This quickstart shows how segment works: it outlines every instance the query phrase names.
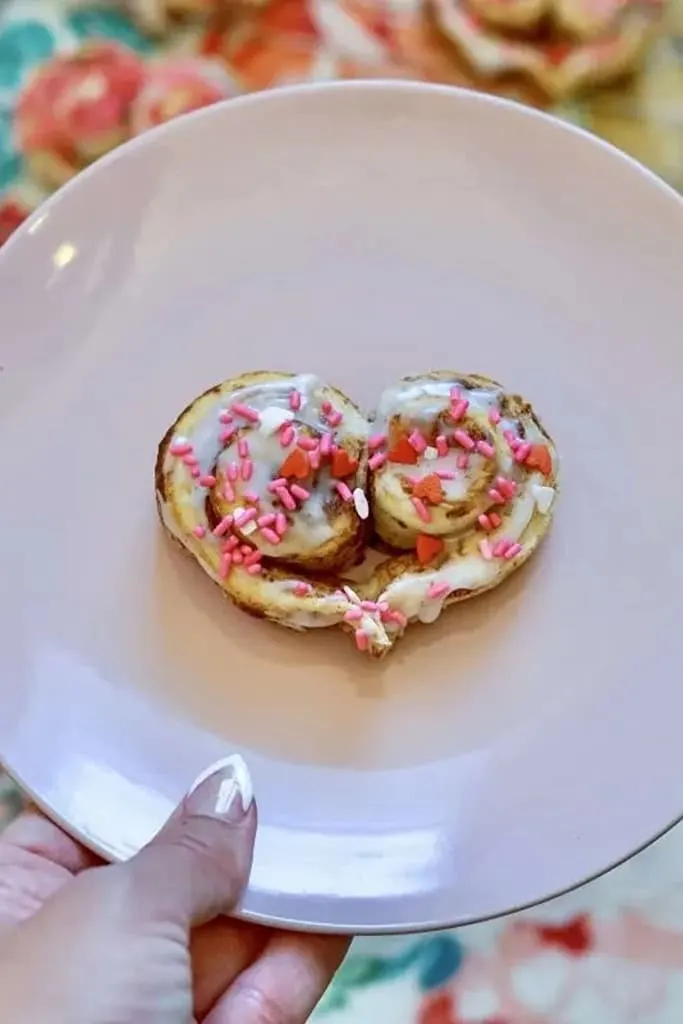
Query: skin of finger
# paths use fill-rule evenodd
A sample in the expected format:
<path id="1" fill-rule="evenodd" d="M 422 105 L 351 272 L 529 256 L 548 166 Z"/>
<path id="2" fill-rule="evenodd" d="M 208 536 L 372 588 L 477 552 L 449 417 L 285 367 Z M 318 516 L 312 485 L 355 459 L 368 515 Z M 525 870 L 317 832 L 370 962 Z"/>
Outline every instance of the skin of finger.
<path id="1" fill-rule="evenodd" d="M 262 953 L 273 933 L 268 929 L 223 917 L 195 929 L 192 935 L 190 944 L 193 980 L 194 1010 L 196 1018 L 201 1021 L 236 978 Z"/>
<path id="2" fill-rule="evenodd" d="M 0 988 L 3 1020 L 40 1022 L 49 1020 L 51 1024 L 125 1024 L 139 1020 L 149 1024 L 180 1024 L 190 1020 L 192 1005 L 190 962 L 182 929 L 156 926 L 136 927 L 138 913 L 124 884 L 123 876 L 111 866 L 87 871 L 71 881 L 33 917 L 15 929 L 5 944 L 0 959 Z"/>
<path id="3" fill-rule="evenodd" d="M 95 863 L 97 859 L 46 818 L 36 812 L 29 812 L 22 815 L 7 828 L 0 839 L 0 938 L 6 936 L 15 926 L 33 915 L 72 878 L 74 874 Z"/>
<path id="4" fill-rule="evenodd" d="M 206 1018 L 204 1024 L 304 1024 L 329 985 L 348 950 L 350 940 L 342 937 L 276 933 L 271 939 L 260 957 L 240 975 Z"/>
<path id="5" fill-rule="evenodd" d="M 0 847 L 9 846 L 32 853 L 53 864 L 61 867 L 73 874 L 102 863 L 98 857 L 69 836 L 60 828 L 35 809 L 23 813 L 6 828 L 0 839 Z"/>
<path id="6" fill-rule="evenodd" d="M 241 821 L 229 824 L 209 816 L 183 814 L 172 817 L 156 838 L 125 866 L 129 884 L 135 891 L 142 916 L 156 915 L 159 919 L 182 921 L 195 926 L 234 910 L 247 883 L 251 867 L 257 820 L 254 804 Z"/>

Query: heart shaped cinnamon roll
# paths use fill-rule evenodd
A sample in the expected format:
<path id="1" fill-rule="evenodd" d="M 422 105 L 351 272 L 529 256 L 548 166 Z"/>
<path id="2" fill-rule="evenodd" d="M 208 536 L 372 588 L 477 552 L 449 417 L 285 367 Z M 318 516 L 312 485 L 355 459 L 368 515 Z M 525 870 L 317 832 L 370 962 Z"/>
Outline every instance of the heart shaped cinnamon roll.
<path id="1" fill-rule="evenodd" d="M 312 376 L 257 371 L 217 385 L 192 402 L 180 415 L 160 443 L 156 465 L 157 506 L 164 527 L 239 607 L 295 630 L 340 625 L 353 635 L 358 648 L 380 658 L 389 651 L 411 622 L 433 623 L 444 607 L 495 587 L 530 556 L 548 529 L 557 488 L 557 457 L 554 445 L 528 402 L 486 377 L 441 371 L 404 379 L 386 390 L 371 422 L 344 393 Z"/>

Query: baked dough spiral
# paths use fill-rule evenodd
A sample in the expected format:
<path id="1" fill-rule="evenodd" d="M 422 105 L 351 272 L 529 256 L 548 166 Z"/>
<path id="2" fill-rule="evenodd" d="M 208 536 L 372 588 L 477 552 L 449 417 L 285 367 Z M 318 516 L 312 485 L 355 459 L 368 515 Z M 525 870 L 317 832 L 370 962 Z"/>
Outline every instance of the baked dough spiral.
<path id="1" fill-rule="evenodd" d="M 411 622 L 433 622 L 447 606 L 495 587 L 531 555 L 548 528 L 557 488 L 557 457 L 553 443 L 528 402 L 486 377 L 441 371 L 405 378 L 384 392 L 371 422 L 342 391 L 306 374 L 253 372 L 215 386 L 186 407 L 160 442 L 156 464 L 156 501 L 163 526 L 240 608 L 297 631 L 339 624 L 354 636 L 358 648 L 380 658 L 387 653 Z M 370 563 L 366 557 L 373 543 L 382 551 Z"/>

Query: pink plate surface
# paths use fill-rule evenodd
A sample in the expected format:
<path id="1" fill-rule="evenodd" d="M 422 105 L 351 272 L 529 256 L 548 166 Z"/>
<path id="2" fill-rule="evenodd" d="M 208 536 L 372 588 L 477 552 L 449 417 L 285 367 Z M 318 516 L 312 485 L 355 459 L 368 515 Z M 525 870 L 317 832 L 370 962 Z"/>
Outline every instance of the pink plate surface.
<path id="1" fill-rule="evenodd" d="M 0 253 L 0 472 L 3 494 L 0 540 L 0 752 L 10 769 L 56 817 L 107 857 L 124 858 L 151 837 L 196 773 L 215 757 L 239 749 L 252 767 L 262 823 L 245 915 L 307 928 L 360 931 L 418 929 L 481 918 L 542 898 L 599 871 L 651 838 L 681 813 L 683 688 L 680 416 L 683 211 L 675 194 L 629 159 L 575 129 L 503 101 L 446 88 L 397 83 L 352 83 L 288 89 L 235 101 L 177 121 L 115 152 L 48 202 Z M 444 367 L 487 373 L 530 396 L 555 437 L 563 462 L 563 491 L 551 536 L 533 562 L 505 586 L 413 632 L 384 663 L 370 663 L 337 633 L 295 635 L 249 618 L 227 605 L 211 582 L 161 536 L 154 510 L 152 472 L 157 441 L 188 400 L 219 379 L 258 367 L 311 370 L 340 385 L 370 409 L 383 384 L 407 372 Z"/>

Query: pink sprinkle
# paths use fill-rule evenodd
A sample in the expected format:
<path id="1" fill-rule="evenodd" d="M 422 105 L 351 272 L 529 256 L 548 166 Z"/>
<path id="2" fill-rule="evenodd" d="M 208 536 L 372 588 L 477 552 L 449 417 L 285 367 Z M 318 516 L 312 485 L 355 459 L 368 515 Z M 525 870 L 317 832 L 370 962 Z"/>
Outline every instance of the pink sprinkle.
<path id="1" fill-rule="evenodd" d="M 199 539 L 203 539 L 206 534 L 206 529 L 203 525 L 198 525 L 192 529 L 192 533 Z"/>
<path id="2" fill-rule="evenodd" d="M 466 454 L 462 453 L 457 456 L 456 463 L 457 468 L 464 470 L 468 469 L 469 465 L 469 460 Z"/>
<path id="3" fill-rule="evenodd" d="M 199 475 L 198 482 L 201 486 L 209 488 L 213 487 L 216 483 L 216 477 L 210 474 L 204 475 Z"/>
<path id="4" fill-rule="evenodd" d="M 292 411 L 297 411 L 301 408 L 302 398 L 301 393 L 295 389 L 290 393 L 289 398 L 289 406 Z"/>
<path id="5" fill-rule="evenodd" d="M 356 645 L 359 651 L 367 651 L 369 643 L 369 638 L 367 633 L 360 629 L 355 631 L 355 637 Z"/>
<path id="6" fill-rule="evenodd" d="M 436 444 L 437 452 L 440 457 L 445 457 L 448 453 L 448 443 L 446 438 L 443 434 L 436 437 Z"/>
<path id="7" fill-rule="evenodd" d="M 395 609 L 390 612 L 390 619 L 397 623 L 400 627 L 405 629 L 408 624 L 408 620 L 404 613 L 403 613 L 397 609 Z"/>
<path id="8" fill-rule="evenodd" d="M 294 499 L 287 489 L 283 485 L 283 487 L 278 488 L 276 492 L 277 496 L 286 509 L 290 511 L 296 511 L 296 503 Z"/>
<path id="9" fill-rule="evenodd" d="M 465 399 L 461 399 L 456 401 L 451 408 L 450 413 L 451 419 L 456 422 L 462 419 L 469 407 L 469 401 Z"/>
<path id="10" fill-rule="evenodd" d="M 250 503 L 259 504 L 260 502 L 260 496 L 256 492 L 252 491 L 244 491 L 244 499 Z"/>
<path id="11" fill-rule="evenodd" d="M 408 440 L 412 447 L 418 454 L 422 454 L 425 450 L 427 446 L 427 443 L 420 431 L 416 429 L 409 435 Z"/>
<path id="12" fill-rule="evenodd" d="M 232 554 L 232 561 L 234 565 L 240 565 L 244 562 L 244 557 L 240 551 L 235 550 Z"/>
<path id="13" fill-rule="evenodd" d="M 454 433 L 454 439 L 459 445 L 469 451 L 475 448 L 475 443 L 469 434 L 465 431 L 461 429 L 457 429 Z"/>
<path id="14" fill-rule="evenodd" d="M 297 499 L 301 501 L 307 501 L 310 497 L 310 492 L 298 484 L 295 483 L 290 486 L 290 491 L 293 496 Z"/>
<path id="15" fill-rule="evenodd" d="M 197 478 L 201 476 L 201 471 L 199 467 L 200 466 L 193 466 L 190 471 L 192 477 L 196 479 Z"/>
<path id="16" fill-rule="evenodd" d="M 479 543 L 479 549 L 482 556 L 487 561 L 492 559 L 493 555 L 493 551 L 489 540 L 484 538 Z"/>
<path id="17" fill-rule="evenodd" d="M 227 515 L 216 526 L 213 531 L 214 536 L 220 537 L 226 534 L 233 524 L 233 515 Z"/>
<path id="18" fill-rule="evenodd" d="M 220 578 L 225 579 L 229 574 L 232 565 L 233 557 L 230 553 L 224 553 L 221 558 L 219 570 L 219 574 Z"/>
<path id="19" fill-rule="evenodd" d="M 228 480 L 231 482 L 235 482 L 239 479 L 240 469 L 238 462 L 232 462 L 228 467 L 227 472 Z"/>
<path id="20" fill-rule="evenodd" d="M 375 451 L 387 442 L 387 435 L 383 433 L 379 433 L 371 436 L 368 440 L 368 447 L 371 452 Z"/>
<path id="21" fill-rule="evenodd" d="M 332 409 L 332 405 L 330 401 L 326 400 L 321 403 L 321 411 L 326 415 L 330 413 Z"/>
<path id="22" fill-rule="evenodd" d="M 280 437 L 280 443 L 283 448 L 289 447 L 295 438 L 295 429 L 288 423 L 281 432 Z"/>
<path id="23" fill-rule="evenodd" d="M 231 483 L 226 481 L 224 484 L 223 494 L 226 501 L 231 502 L 235 502 L 235 493 Z"/>
<path id="24" fill-rule="evenodd" d="M 492 425 L 496 425 L 500 423 L 501 419 L 501 414 L 499 410 L 494 407 L 489 412 L 489 421 Z"/>
<path id="25" fill-rule="evenodd" d="M 439 582 L 434 580 L 430 585 L 427 591 L 427 598 L 437 599 L 442 597 L 449 593 L 450 589 L 450 585 L 446 581 Z"/>
<path id="26" fill-rule="evenodd" d="M 248 567 L 257 563 L 261 560 L 262 555 L 260 551 L 258 550 L 251 549 L 247 547 L 246 554 L 244 548 L 242 550 L 245 555 L 244 561 L 244 565 Z"/>
<path id="27" fill-rule="evenodd" d="M 504 557 L 508 549 L 512 546 L 512 542 L 508 539 L 501 539 L 494 545 L 493 550 L 493 557 Z"/>
<path id="28" fill-rule="evenodd" d="M 358 621 L 363 618 L 363 613 L 360 607 L 355 606 L 351 608 L 346 612 L 344 616 L 344 620 L 348 622 Z"/>
<path id="29" fill-rule="evenodd" d="M 302 597 L 307 596 L 312 589 L 311 585 L 303 581 L 297 581 L 294 588 L 294 592 L 295 596 Z"/>
<path id="30" fill-rule="evenodd" d="M 335 428 L 339 426 L 343 420 L 343 416 L 341 412 L 335 410 L 328 415 L 328 422 L 331 427 Z"/>
<path id="31" fill-rule="evenodd" d="M 522 548 L 521 544 L 517 543 L 513 543 L 510 547 L 508 547 L 504 555 L 505 560 L 510 560 L 517 556 L 521 552 Z"/>
<path id="32" fill-rule="evenodd" d="M 219 421 L 224 424 L 229 424 L 233 422 L 233 417 L 228 410 L 222 410 L 219 415 Z"/>
<path id="33" fill-rule="evenodd" d="M 461 394 L 460 389 L 458 385 L 455 385 L 450 388 L 449 395 L 450 401 L 453 402 L 460 400 Z"/>
<path id="34" fill-rule="evenodd" d="M 411 497 L 411 501 L 420 519 L 424 522 L 428 523 L 432 520 L 431 514 L 424 502 L 419 497 Z"/>
<path id="35" fill-rule="evenodd" d="M 243 403 L 236 403 L 231 406 L 231 411 L 235 414 L 240 416 L 252 423 L 258 423 L 260 419 L 259 413 L 254 409 Z"/>
<path id="36" fill-rule="evenodd" d="M 175 441 L 171 443 L 169 450 L 172 455 L 181 457 L 187 455 L 192 452 L 192 445 L 186 441 Z"/>
<path id="37" fill-rule="evenodd" d="M 223 553 L 229 553 L 239 546 L 239 538 L 235 536 L 231 536 L 225 543 L 223 549 Z"/>
<path id="38" fill-rule="evenodd" d="M 234 520 L 235 527 L 241 528 L 249 522 L 257 518 L 257 512 L 255 508 L 250 508 L 241 511 L 235 515 Z"/>
<path id="39" fill-rule="evenodd" d="M 477 451 L 485 457 L 488 458 L 492 458 L 495 454 L 495 449 L 488 441 L 481 440 L 477 442 Z"/>
<path id="40" fill-rule="evenodd" d="M 351 491 L 347 484 L 342 481 L 336 481 L 335 486 L 337 492 L 344 502 L 352 502 L 353 496 Z"/>
<path id="41" fill-rule="evenodd" d="M 368 459 L 368 467 L 373 471 L 382 467 L 387 462 L 387 454 L 382 452 L 377 452 Z"/>
<path id="42" fill-rule="evenodd" d="M 258 563 L 252 563 L 247 568 L 247 573 L 251 575 L 259 575 L 262 571 L 262 566 Z"/>
<path id="43" fill-rule="evenodd" d="M 261 533 L 263 537 L 266 541 L 272 545 L 278 545 L 281 541 L 280 536 L 273 530 L 267 527 L 261 529 Z"/>
<path id="44" fill-rule="evenodd" d="M 488 492 L 489 498 L 496 504 L 504 504 L 506 500 L 500 492 L 496 488 L 491 488 Z"/>
<path id="45" fill-rule="evenodd" d="M 525 463 L 528 458 L 531 451 L 531 445 L 527 443 L 522 443 L 517 449 L 515 453 L 515 461 L 521 464 Z"/>
<path id="46" fill-rule="evenodd" d="M 279 536 L 283 536 L 286 532 L 289 525 L 286 517 L 283 512 L 278 512 L 276 517 L 275 524 L 275 530 Z"/>
<path id="47" fill-rule="evenodd" d="M 456 480 L 456 473 L 451 471 L 441 470 L 437 470 L 436 474 L 440 479 L 445 480 Z"/>
<path id="48" fill-rule="evenodd" d="M 241 467 L 241 476 L 243 481 L 249 481 L 253 475 L 254 465 L 252 460 L 248 458 L 243 460 Z"/>
<path id="49" fill-rule="evenodd" d="M 190 454 L 182 457 L 182 462 L 189 467 L 193 468 L 199 465 L 199 461 L 194 455 Z"/>
<path id="50" fill-rule="evenodd" d="M 235 435 L 237 431 L 237 427 L 238 426 L 234 425 L 219 433 L 219 442 L 224 445 L 228 443 L 232 440 Z"/>
<path id="51" fill-rule="evenodd" d="M 332 437 L 329 433 L 324 433 L 320 441 L 320 445 L 319 448 L 320 454 L 323 458 L 328 456 L 330 454 L 332 445 Z"/>
<path id="52" fill-rule="evenodd" d="M 240 548 L 241 551 L 244 556 L 248 556 L 252 554 L 254 550 L 249 544 L 242 544 Z"/>
<path id="53" fill-rule="evenodd" d="M 497 489 L 506 499 L 512 498 L 515 494 L 517 490 L 517 484 L 513 481 L 501 476 L 497 476 L 494 482 Z"/>
<path id="54" fill-rule="evenodd" d="M 313 470 L 317 470 L 320 465 L 320 450 L 318 446 L 315 449 L 309 452 L 309 462 L 310 466 Z"/>
<path id="55" fill-rule="evenodd" d="M 287 480 L 283 477 L 279 477 L 270 482 L 267 486 L 269 491 L 272 493 L 277 492 L 278 489 L 287 485 Z"/>
<path id="56" fill-rule="evenodd" d="M 483 530 L 490 531 L 492 528 L 492 524 L 489 516 L 485 514 L 480 514 L 477 519 L 478 523 Z"/>
<path id="57" fill-rule="evenodd" d="M 268 513 L 261 516 L 257 519 L 257 526 L 260 528 L 272 526 L 276 520 L 276 513 Z"/>
<path id="58" fill-rule="evenodd" d="M 298 447 L 305 451 L 309 452 L 315 450 L 318 446 L 318 442 L 313 438 L 303 435 L 298 437 L 297 443 Z"/>
<path id="59" fill-rule="evenodd" d="M 508 429 L 503 432 L 504 439 L 505 438 L 510 446 L 515 442 L 519 440 L 515 434 L 511 429 Z"/>
<path id="60" fill-rule="evenodd" d="M 491 511 L 489 514 L 489 518 L 494 529 L 499 528 L 502 522 L 502 520 L 499 514 L 495 512 Z"/>
<path id="61" fill-rule="evenodd" d="M 389 610 L 390 607 L 388 601 L 381 601 L 377 603 L 377 610 L 382 614 L 386 614 Z"/>
<path id="62" fill-rule="evenodd" d="M 240 438 L 238 441 L 238 455 L 242 458 L 246 458 L 250 455 L 248 441 L 244 438 Z"/>
<path id="63" fill-rule="evenodd" d="M 373 612 L 377 611 L 378 607 L 376 602 L 368 600 L 362 600 L 360 606 L 362 610 Z"/>

